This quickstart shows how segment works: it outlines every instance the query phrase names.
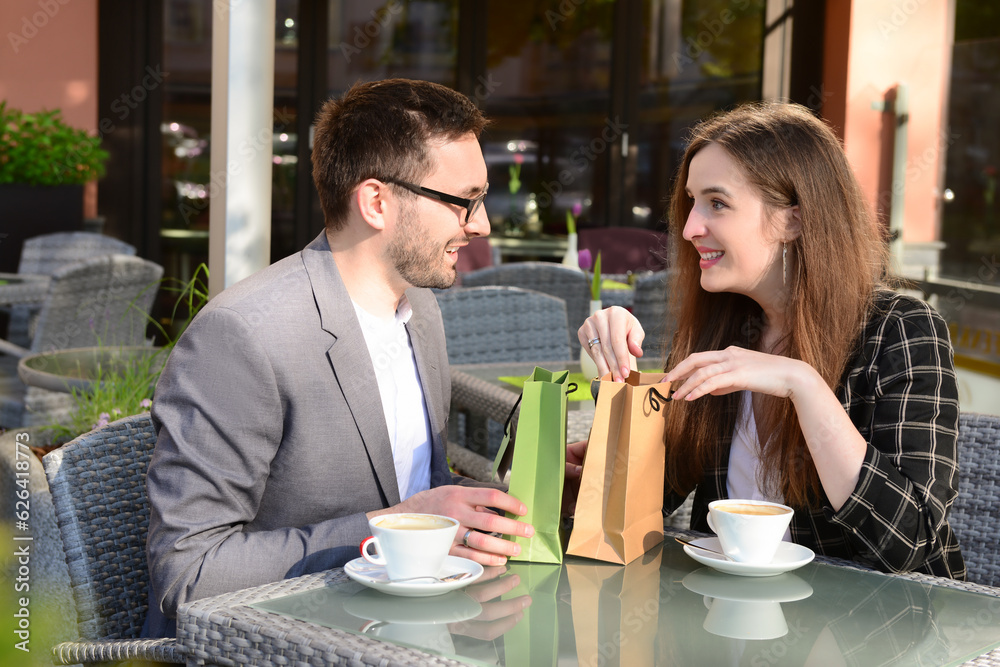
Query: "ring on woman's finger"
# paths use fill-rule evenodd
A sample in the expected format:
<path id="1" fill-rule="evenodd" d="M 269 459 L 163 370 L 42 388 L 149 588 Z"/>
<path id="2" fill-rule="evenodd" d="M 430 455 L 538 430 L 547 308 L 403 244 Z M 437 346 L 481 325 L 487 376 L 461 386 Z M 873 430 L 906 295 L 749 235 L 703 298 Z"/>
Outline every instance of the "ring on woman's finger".
<path id="1" fill-rule="evenodd" d="M 600 343 L 600 337 L 596 337 L 591 339 L 588 341 L 588 346 L 592 348 L 595 345 L 599 345 Z"/>
<path id="2" fill-rule="evenodd" d="M 469 538 L 472 533 L 476 532 L 475 530 L 470 528 L 465 533 L 463 539 L 463 545 L 468 548 L 473 548 L 469 543 Z"/>

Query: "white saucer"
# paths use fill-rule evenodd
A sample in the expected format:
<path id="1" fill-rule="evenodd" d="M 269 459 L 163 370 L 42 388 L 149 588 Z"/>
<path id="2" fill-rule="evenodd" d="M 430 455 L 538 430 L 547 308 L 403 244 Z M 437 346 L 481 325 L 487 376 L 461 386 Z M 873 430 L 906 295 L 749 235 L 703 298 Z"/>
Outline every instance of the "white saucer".
<path id="1" fill-rule="evenodd" d="M 345 573 L 353 580 L 361 584 L 382 592 L 405 597 L 424 597 L 440 595 L 463 587 L 477 580 L 483 573 L 483 567 L 474 561 L 456 556 L 447 556 L 443 565 L 437 576 L 444 577 L 466 571 L 470 575 L 455 581 L 438 582 L 430 581 L 390 582 L 383 566 L 373 564 L 360 557 L 348 562 L 344 567 Z"/>
<path id="2" fill-rule="evenodd" d="M 773 576 L 799 568 L 812 561 L 815 555 L 811 549 L 791 542 L 782 542 L 779 546 L 775 555 L 771 562 L 766 564 L 750 564 L 731 561 L 721 554 L 717 555 L 685 545 L 682 549 L 692 558 L 700 563 L 725 573 L 745 576 L 760 577 Z M 691 544 L 722 552 L 721 545 L 717 537 L 707 537 L 691 540 Z"/>

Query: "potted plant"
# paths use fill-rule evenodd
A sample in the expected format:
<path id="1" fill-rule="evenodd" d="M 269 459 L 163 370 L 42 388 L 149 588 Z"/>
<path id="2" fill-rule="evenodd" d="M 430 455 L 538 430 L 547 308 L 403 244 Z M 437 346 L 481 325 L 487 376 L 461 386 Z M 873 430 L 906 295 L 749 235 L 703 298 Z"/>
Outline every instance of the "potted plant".
<path id="1" fill-rule="evenodd" d="M 191 279 L 185 283 L 175 278 L 165 278 L 150 285 L 146 289 L 159 289 L 177 295 L 169 321 L 161 322 L 144 313 L 165 343 L 158 347 L 100 345 L 96 347 L 57 350 L 30 355 L 20 359 L 18 373 L 26 385 L 73 394 L 73 406 L 68 416 L 59 423 L 28 429 L 32 438 L 30 448 L 39 457 L 80 435 L 117 419 L 148 411 L 151 407 L 155 386 L 163 367 L 179 336 L 208 300 L 208 267 L 201 263 L 196 269 Z"/>
<path id="2" fill-rule="evenodd" d="M 0 245 L 0 271 L 15 272 L 24 237 L 60 231 L 77 231 L 83 228 L 83 185 L 103 176 L 108 155 L 101 147 L 101 140 L 81 129 L 72 127 L 64 121 L 59 110 L 27 113 L 9 106 L 6 101 L 0 101 L 0 206 L 8 235 Z"/>

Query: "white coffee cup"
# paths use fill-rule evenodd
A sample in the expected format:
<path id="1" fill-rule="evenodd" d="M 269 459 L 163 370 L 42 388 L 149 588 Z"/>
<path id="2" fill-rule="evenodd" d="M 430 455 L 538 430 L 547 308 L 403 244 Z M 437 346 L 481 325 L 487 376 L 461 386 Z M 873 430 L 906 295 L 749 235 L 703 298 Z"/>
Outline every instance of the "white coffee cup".
<path id="1" fill-rule="evenodd" d="M 368 520 L 373 535 L 362 542 L 361 547 L 362 556 L 371 563 L 384 566 L 389 579 L 393 580 L 424 576 L 438 576 L 444 562 L 453 544 L 459 525 L 458 521 L 449 517 L 431 514 L 405 513 L 380 515 Z M 371 546 L 377 551 L 374 556 L 370 551 Z"/>
<path id="2" fill-rule="evenodd" d="M 709 505 L 708 524 L 718 536 L 723 552 L 734 561 L 751 564 L 766 564 L 772 561 L 792 518 L 793 511 L 790 507 L 776 503 L 754 500 L 726 499 L 713 501 Z"/>

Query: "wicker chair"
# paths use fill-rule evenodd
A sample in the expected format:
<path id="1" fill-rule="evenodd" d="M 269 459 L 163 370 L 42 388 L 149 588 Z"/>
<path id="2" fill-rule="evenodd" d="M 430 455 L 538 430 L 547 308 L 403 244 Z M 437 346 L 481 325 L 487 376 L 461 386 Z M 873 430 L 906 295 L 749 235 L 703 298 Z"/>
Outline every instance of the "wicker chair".
<path id="1" fill-rule="evenodd" d="M 141 345 L 145 343 L 148 317 L 163 270 L 158 264 L 137 257 L 122 255 L 109 255 L 71 264 L 60 269 L 53 275 L 37 323 L 30 347 L 25 348 L 0 339 L 0 426 L 7 428 L 35 425 L 45 425 L 65 419 L 72 405 L 72 396 L 23 385 L 17 378 L 16 367 L 17 360 L 32 353 L 79 347 L 122 345 Z"/>
<path id="2" fill-rule="evenodd" d="M 673 331 L 673 324 L 667 320 L 667 287 L 669 280 L 669 272 L 665 270 L 643 275 L 637 279 L 634 285 L 634 298 L 632 312 L 642 325 L 645 335 L 643 346 L 645 354 L 661 354 L 665 352 Z"/>
<path id="3" fill-rule="evenodd" d="M 35 274 L 52 275 L 62 268 L 73 263 L 105 255 L 118 254 L 134 256 L 137 250 L 132 245 L 108 236 L 87 232 L 62 232 L 42 235 L 26 239 L 23 244 L 17 272 L 24 274 Z M 41 303 L 34 306 L 19 305 L 11 308 L 7 340 L 23 347 L 29 347 L 31 343 L 32 319 L 37 317 Z"/>
<path id="4" fill-rule="evenodd" d="M 146 473 L 157 437 L 150 418 L 147 413 L 124 418 L 82 436 L 45 456 L 43 462 L 65 551 L 78 618 L 79 641 L 65 642 L 53 647 L 53 661 L 58 664 L 134 659 L 178 663 L 184 662 L 183 651 L 175 639 L 138 639 L 146 616 L 149 579 L 145 548 L 150 512 L 145 483 Z"/>
<path id="5" fill-rule="evenodd" d="M 449 362 L 455 364 L 561 360 L 570 359 L 565 303 L 556 297 L 515 287 L 485 286 L 444 290 L 436 293 L 443 317 Z M 483 417 L 453 410 L 449 420 L 449 440 L 479 455 L 493 458 L 502 440 L 504 425 Z M 451 451 L 448 455 L 457 463 L 459 454 Z M 473 476 L 477 476 L 467 467 L 458 468 Z"/>
<path id="6" fill-rule="evenodd" d="M 1000 586 L 1000 547 L 997 542 L 997 536 L 1000 532 L 1000 416 L 962 412 L 959 421 L 958 447 L 959 467 L 959 493 L 952 507 L 949 521 L 958 538 L 968 570 L 968 579 L 973 582 L 991 586 Z"/>
<path id="7" fill-rule="evenodd" d="M 589 282 L 585 273 L 577 269 L 549 262 L 515 262 L 482 269 L 468 273 L 462 278 L 462 286 L 467 287 L 494 285 L 518 287 L 544 293 L 560 298 L 565 302 L 568 325 L 568 341 L 570 348 L 570 359 L 579 356 L 580 346 L 577 336 L 577 331 L 589 314 Z"/>
<path id="8" fill-rule="evenodd" d="M 484 286 L 440 291 L 436 294 L 443 318 L 450 364 L 487 363 L 570 359 L 566 306 L 562 300 L 542 293 L 514 287 Z"/>

